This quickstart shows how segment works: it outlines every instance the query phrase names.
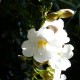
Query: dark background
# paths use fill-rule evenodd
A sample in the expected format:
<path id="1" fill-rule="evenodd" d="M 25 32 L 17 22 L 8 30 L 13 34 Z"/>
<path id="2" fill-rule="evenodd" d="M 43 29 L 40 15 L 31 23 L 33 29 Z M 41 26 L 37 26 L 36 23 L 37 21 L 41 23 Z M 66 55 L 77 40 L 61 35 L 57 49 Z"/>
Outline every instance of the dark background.
<path id="1" fill-rule="evenodd" d="M 30 68 L 27 64 L 22 58 L 18 57 L 18 55 L 22 55 L 22 52 L 21 45 L 24 40 L 26 40 L 27 33 L 28 29 L 32 28 L 33 26 L 37 30 L 39 29 L 44 20 L 44 13 L 47 12 L 53 12 L 62 9 L 68 8 L 73 10 L 76 11 L 75 15 L 72 17 L 65 19 L 63 19 L 65 23 L 65 25 L 64 29 L 67 31 L 68 35 L 70 38 L 71 39 L 69 43 L 73 45 L 74 47 L 74 56 L 70 59 L 72 66 L 64 72 L 61 73 L 65 73 L 67 77 L 67 80 L 79 80 L 80 78 L 80 45 L 80 1 L 78 0 L 0 0 L 0 80 L 27 80 L 26 77 L 25 73 L 27 70 L 27 68 Z M 53 3 L 53 5 L 51 8 L 51 4 L 49 3 Z"/>

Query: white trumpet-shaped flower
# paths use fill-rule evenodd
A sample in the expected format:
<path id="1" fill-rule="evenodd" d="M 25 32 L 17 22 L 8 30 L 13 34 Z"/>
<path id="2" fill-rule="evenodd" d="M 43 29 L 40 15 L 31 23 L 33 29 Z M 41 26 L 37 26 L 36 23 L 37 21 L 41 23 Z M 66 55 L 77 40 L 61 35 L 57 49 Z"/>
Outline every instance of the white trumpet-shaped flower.
<path id="1" fill-rule="evenodd" d="M 53 30 L 54 34 L 54 38 L 55 44 L 57 41 L 57 45 L 64 45 L 62 44 L 66 43 L 70 41 L 70 39 L 71 38 L 67 37 L 67 33 L 66 32 L 63 28 L 64 28 L 64 23 L 62 19 L 57 19 L 59 20 L 50 21 L 52 22 L 46 21 L 45 22 L 42 27 L 47 28 Z"/>
<path id="2" fill-rule="evenodd" d="M 33 29 L 29 30 L 28 35 L 28 40 L 24 41 L 22 45 L 23 52 L 23 56 L 24 55 L 28 57 L 29 57 L 33 56 L 35 60 L 39 62 L 43 62 L 51 58 L 52 58 L 53 54 L 57 52 L 58 51 L 56 47 L 54 45 L 50 45 L 49 42 L 54 41 L 54 32 L 53 31 L 49 29 L 45 29 L 41 28 L 39 31 L 35 31 L 35 29 Z"/>
<path id="3" fill-rule="evenodd" d="M 65 70 L 71 66 L 71 64 L 69 60 L 67 59 L 70 59 L 73 55 L 73 51 L 72 50 L 74 49 L 72 45 L 68 44 L 64 45 L 64 46 L 61 50 L 60 48 L 61 52 L 59 53 L 57 53 L 55 57 L 49 60 L 49 62 L 50 66 L 54 69 L 57 68 L 61 70 Z"/>
<path id="4" fill-rule="evenodd" d="M 61 52 L 56 54 L 54 58 L 53 56 L 53 58 L 49 60 L 49 64 L 54 70 L 55 68 L 55 71 L 53 75 L 54 75 L 54 76 L 53 80 L 66 80 L 66 76 L 63 74 L 61 74 L 61 71 L 64 71 L 71 66 L 71 64 L 69 60 L 67 59 L 70 59 L 73 55 L 73 51 L 71 51 L 75 48 L 71 45 L 69 44 L 67 44 L 63 46 L 61 50 L 60 48 Z"/>
<path id="5" fill-rule="evenodd" d="M 23 53 L 23 55 L 28 56 L 26 57 L 30 57 L 33 56 L 35 60 L 39 62 L 43 62 L 50 59 L 55 56 L 55 54 L 60 52 L 60 47 L 62 47 L 62 45 L 68 42 L 69 42 L 69 37 L 68 39 L 67 34 L 65 30 L 63 30 L 64 24 L 63 20 L 59 19 L 60 20 L 56 20 L 52 22 L 46 22 L 45 20 L 45 22 L 42 27 L 43 28 L 41 28 L 37 31 L 34 30 L 36 29 L 32 29 L 28 31 L 28 40 L 24 41 L 22 45 Z"/>

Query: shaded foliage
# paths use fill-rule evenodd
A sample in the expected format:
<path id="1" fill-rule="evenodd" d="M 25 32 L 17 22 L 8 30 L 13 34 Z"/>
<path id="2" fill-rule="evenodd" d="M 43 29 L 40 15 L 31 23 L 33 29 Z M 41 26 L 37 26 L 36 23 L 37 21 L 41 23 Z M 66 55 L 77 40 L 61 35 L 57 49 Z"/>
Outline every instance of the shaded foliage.
<path id="1" fill-rule="evenodd" d="M 22 55 L 22 52 L 21 45 L 24 40 L 27 39 L 27 30 L 33 27 L 37 30 L 41 27 L 42 23 L 43 20 L 44 22 L 45 16 L 44 17 L 46 11 L 47 12 L 48 12 L 51 6 L 51 4 L 52 0 L 49 0 L 47 3 L 46 0 L 33 0 L 35 1 L 31 0 L 1 0 L 0 7 L 0 80 L 23 80 L 27 78 L 25 73 L 27 70 L 27 72 L 31 70 L 29 65 L 27 65 L 29 64 L 20 59 L 18 55 Z"/>

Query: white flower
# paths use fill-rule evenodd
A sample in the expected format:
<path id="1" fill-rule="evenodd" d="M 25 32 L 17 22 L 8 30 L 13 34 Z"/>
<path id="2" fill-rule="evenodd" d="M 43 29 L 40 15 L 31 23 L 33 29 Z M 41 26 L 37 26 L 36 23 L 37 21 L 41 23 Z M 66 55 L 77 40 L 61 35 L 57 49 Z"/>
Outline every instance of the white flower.
<path id="1" fill-rule="evenodd" d="M 70 44 L 65 44 L 62 48 L 62 50 L 60 47 L 60 53 L 55 54 L 55 56 L 51 59 L 49 60 L 49 64 L 54 70 L 55 68 L 55 73 L 53 74 L 54 76 L 53 80 L 66 80 L 66 77 L 63 73 L 61 76 L 61 71 L 64 71 L 71 66 L 71 64 L 69 60 L 67 59 L 70 59 L 73 55 L 73 51 L 74 47 Z"/>
<path id="2" fill-rule="evenodd" d="M 67 37 L 67 33 L 66 32 L 63 28 L 64 28 L 64 23 L 62 19 L 57 19 L 59 20 L 50 21 L 52 22 L 46 21 L 45 22 L 42 27 L 47 28 L 53 30 L 54 34 L 54 43 L 58 42 L 57 43 L 57 45 L 64 45 L 62 44 L 66 43 L 70 41 L 70 39 L 71 38 Z"/>
<path id="3" fill-rule="evenodd" d="M 64 27 L 64 23 L 63 20 L 59 19 L 60 20 L 56 20 L 52 22 L 46 22 L 45 20 L 45 22 L 42 27 L 43 28 L 41 28 L 37 31 L 34 30 L 36 29 L 32 29 L 28 31 L 28 40 L 24 41 L 22 45 L 23 52 L 22 50 L 23 54 L 24 55 L 28 57 L 32 57 L 33 56 L 35 60 L 39 62 L 43 62 L 48 60 L 54 57 L 55 58 L 57 53 L 61 53 L 59 52 L 64 51 L 64 50 L 65 49 L 61 50 L 63 45 L 64 44 L 68 42 L 69 42 L 69 37 L 68 39 L 66 31 L 62 28 Z M 61 55 L 62 57 L 62 54 Z"/>
<path id="4" fill-rule="evenodd" d="M 39 62 L 43 62 L 47 60 L 48 60 L 53 57 L 54 53 L 56 53 L 58 51 L 56 47 L 53 45 L 51 45 L 48 43 L 54 40 L 54 32 L 53 31 L 49 29 L 45 29 L 41 28 L 39 31 L 35 31 L 35 29 L 33 29 L 29 30 L 28 34 L 28 38 L 29 40 L 24 41 L 22 45 L 23 52 L 23 56 L 24 55 L 28 57 L 29 57 L 33 56 L 35 60 Z"/>
<path id="5" fill-rule="evenodd" d="M 50 66 L 54 69 L 57 68 L 61 70 L 65 70 L 71 66 L 71 64 L 69 60 L 67 59 L 70 59 L 73 55 L 72 49 L 73 50 L 74 49 L 72 45 L 68 44 L 66 44 L 65 46 L 64 44 L 64 48 L 63 46 L 61 50 L 60 48 L 61 52 L 56 54 L 54 58 L 50 59 L 49 62 Z"/>
<path id="6" fill-rule="evenodd" d="M 55 20 L 48 22 L 50 21 L 45 21 L 45 22 L 42 27 L 46 27 L 44 28 L 51 26 L 54 28 L 52 29 L 56 28 L 58 30 L 62 30 L 64 26 L 64 21 L 61 19 L 57 19 L 59 20 Z"/>

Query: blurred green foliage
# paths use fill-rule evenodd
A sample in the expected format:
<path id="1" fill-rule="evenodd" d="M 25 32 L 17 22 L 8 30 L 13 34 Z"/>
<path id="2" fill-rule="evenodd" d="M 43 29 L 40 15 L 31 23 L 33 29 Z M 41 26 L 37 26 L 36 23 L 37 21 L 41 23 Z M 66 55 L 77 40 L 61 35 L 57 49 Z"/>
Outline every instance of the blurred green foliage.
<path id="1" fill-rule="evenodd" d="M 1 0 L 0 3 L 0 80 L 27 80 L 27 77 L 25 73 L 27 70 L 29 74 L 32 69 L 28 64 L 30 62 L 27 62 L 22 59 L 18 57 L 18 55 L 22 55 L 22 51 L 21 46 L 22 42 L 27 39 L 27 31 L 31 28 L 35 28 L 37 31 L 40 28 L 43 23 L 45 19 L 45 13 L 48 13 L 53 12 L 58 10 L 67 8 L 75 10 L 76 12 L 74 16 L 70 18 L 64 19 L 65 23 L 65 27 L 64 27 L 68 33 L 68 35 L 71 39 L 71 44 L 74 45 L 75 49 L 74 51 L 75 55 L 71 60 L 72 62 L 73 60 L 74 59 L 80 61 L 80 56 L 79 51 L 80 47 L 79 43 L 80 45 L 80 1 L 78 0 Z M 30 64 L 32 64 L 31 62 Z M 73 80 L 72 78 L 71 80 Z"/>
<path id="2" fill-rule="evenodd" d="M 31 64 L 31 62 L 29 61 L 23 61 L 25 60 L 21 58 L 23 57 L 19 57 L 18 55 L 22 55 L 22 52 L 21 45 L 24 40 L 27 39 L 27 33 L 28 29 L 33 28 L 35 28 L 37 31 L 41 26 L 42 24 L 45 19 L 45 12 L 47 13 L 50 9 L 52 5 L 52 0 L 47 1 L 45 0 L 1 0 L 0 5 L 0 79 L 3 80 L 25 80 L 28 76 L 28 72 L 29 74 L 32 68 L 27 64 Z M 26 74 L 24 73 L 27 72 Z"/>

